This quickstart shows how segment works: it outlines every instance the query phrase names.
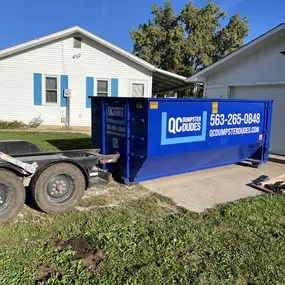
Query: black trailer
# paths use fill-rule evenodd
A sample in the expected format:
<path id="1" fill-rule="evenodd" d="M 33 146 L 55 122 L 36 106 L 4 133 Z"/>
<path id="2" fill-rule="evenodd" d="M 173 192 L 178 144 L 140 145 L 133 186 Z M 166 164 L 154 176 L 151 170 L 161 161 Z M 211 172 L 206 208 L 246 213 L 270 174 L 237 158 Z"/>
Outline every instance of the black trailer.
<path id="1" fill-rule="evenodd" d="M 80 202 L 86 189 L 92 185 L 107 182 L 109 181 L 109 174 L 100 167 L 104 164 L 117 162 L 120 154 L 103 155 L 99 154 L 99 149 L 72 150 L 55 152 L 41 152 L 37 146 L 25 141 L 0 141 L 0 223 L 6 222 L 11 220 L 18 215 L 24 205 L 26 193 L 25 186 L 26 186 L 32 197 L 36 205 L 43 211 L 47 213 L 56 213 L 65 212 L 71 209 Z"/>

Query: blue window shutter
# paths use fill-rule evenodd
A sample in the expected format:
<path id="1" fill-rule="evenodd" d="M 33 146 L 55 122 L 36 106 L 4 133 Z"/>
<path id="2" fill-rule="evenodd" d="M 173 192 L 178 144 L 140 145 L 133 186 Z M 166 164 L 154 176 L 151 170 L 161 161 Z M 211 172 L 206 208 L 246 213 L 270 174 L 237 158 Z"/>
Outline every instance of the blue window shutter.
<path id="1" fill-rule="evenodd" d="M 60 98 L 60 106 L 62 107 L 66 107 L 66 98 L 64 96 L 64 89 L 68 89 L 68 76 L 66 75 L 61 75 L 60 78 L 61 93 Z"/>
<path id="2" fill-rule="evenodd" d="M 34 73 L 34 105 L 42 105 L 42 74 L 38 73 Z"/>
<path id="3" fill-rule="evenodd" d="M 94 78 L 92 77 L 86 77 L 86 108 L 91 108 L 91 99 L 87 97 L 91 96 L 94 96 Z"/>
<path id="4" fill-rule="evenodd" d="M 114 97 L 118 97 L 118 79 L 114 78 L 112 78 L 111 81 L 111 96 Z"/>

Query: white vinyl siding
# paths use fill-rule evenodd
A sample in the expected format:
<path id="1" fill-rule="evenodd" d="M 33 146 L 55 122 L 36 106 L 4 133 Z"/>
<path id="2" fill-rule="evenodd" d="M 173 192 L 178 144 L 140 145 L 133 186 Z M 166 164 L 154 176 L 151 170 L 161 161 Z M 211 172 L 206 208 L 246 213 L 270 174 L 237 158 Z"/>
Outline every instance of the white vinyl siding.
<path id="1" fill-rule="evenodd" d="M 285 83 L 284 66 L 285 68 L 285 56 L 280 53 L 280 52 L 285 50 L 285 38 L 282 38 L 272 43 L 254 53 L 247 56 L 235 63 L 229 66 L 219 70 L 213 73 L 213 75 L 206 77 L 207 86 L 220 85 L 234 86 L 241 85 L 252 85 L 272 83 L 278 84 Z"/>
<path id="2" fill-rule="evenodd" d="M 62 126 L 61 118 L 65 116 L 65 107 L 60 107 L 60 75 L 68 75 L 68 88 L 72 91 L 71 102 L 71 126 L 91 126 L 91 112 L 90 108 L 86 108 L 86 77 L 94 77 L 94 92 L 96 95 L 97 89 L 95 79 L 113 78 L 117 78 L 119 82 L 118 89 L 118 96 L 125 97 L 131 96 L 130 84 L 130 80 L 138 81 L 142 80 L 146 82 L 145 97 L 151 97 L 152 72 L 116 53 L 89 39 L 82 37 L 81 49 L 74 48 L 74 38 L 72 37 L 20 53 L 10 57 L 0 60 L 0 100 L 6 104 L 0 104 L 1 120 L 20 120 L 26 123 L 30 122 L 35 117 L 41 115 L 44 120 L 42 125 L 53 125 Z M 50 75 L 58 75 L 58 104 L 47 104 L 45 97 L 45 76 Z M 43 95 L 42 106 L 35 106 L 33 96 L 34 92 L 33 79 L 34 72 L 42 74 L 42 87 Z M 110 84 L 108 92 L 112 92 Z"/>
<path id="3" fill-rule="evenodd" d="M 228 98 L 229 89 L 226 85 L 226 87 L 210 87 L 206 88 L 205 97 L 210 98 Z"/>

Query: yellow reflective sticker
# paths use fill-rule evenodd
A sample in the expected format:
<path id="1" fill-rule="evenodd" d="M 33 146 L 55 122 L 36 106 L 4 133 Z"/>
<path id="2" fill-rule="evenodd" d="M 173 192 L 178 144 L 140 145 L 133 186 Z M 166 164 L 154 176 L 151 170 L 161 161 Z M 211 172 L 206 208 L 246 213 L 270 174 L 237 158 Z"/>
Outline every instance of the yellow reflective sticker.
<path id="1" fill-rule="evenodd" d="M 212 102 L 212 113 L 214 114 L 218 113 L 218 102 Z"/>
<path id="2" fill-rule="evenodd" d="M 156 101 L 151 101 L 150 104 L 150 109 L 158 109 L 158 102 Z"/>
<path id="3" fill-rule="evenodd" d="M 140 102 L 136 102 L 136 108 L 141 109 L 142 107 L 142 103 Z"/>

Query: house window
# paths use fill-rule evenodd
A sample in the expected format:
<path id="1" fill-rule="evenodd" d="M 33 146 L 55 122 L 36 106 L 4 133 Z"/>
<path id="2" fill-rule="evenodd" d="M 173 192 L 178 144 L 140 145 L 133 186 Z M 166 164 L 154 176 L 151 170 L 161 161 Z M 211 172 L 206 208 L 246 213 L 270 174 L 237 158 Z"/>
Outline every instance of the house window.
<path id="1" fill-rule="evenodd" d="M 144 97 L 144 84 L 140 83 L 133 83 L 132 86 L 132 97 Z"/>
<path id="2" fill-rule="evenodd" d="M 109 88 L 109 81 L 107 80 L 97 80 L 97 96 L 106 96 L 106 97 L 108 96 Z"/>
<path id="3" fill-rule="evenodd" d="M 46 94 L 46 103 L 57 103 L 58 99 L 58 78 L 56 77 L 49 76 L 45 78 Z"/>

